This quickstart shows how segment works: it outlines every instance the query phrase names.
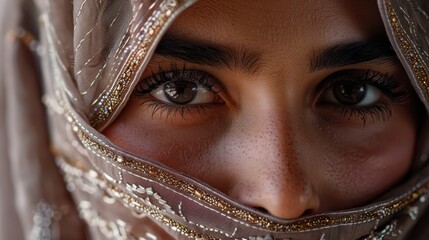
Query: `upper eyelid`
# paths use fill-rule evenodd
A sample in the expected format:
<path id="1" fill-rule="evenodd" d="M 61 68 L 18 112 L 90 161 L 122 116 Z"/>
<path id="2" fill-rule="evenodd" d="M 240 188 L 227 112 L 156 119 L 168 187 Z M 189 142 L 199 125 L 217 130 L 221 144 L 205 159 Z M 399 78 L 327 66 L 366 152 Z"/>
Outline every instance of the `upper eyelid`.
<path id="1" fill-rule="evenodd" d="M 175 79 L 166 78 L 167 74 L 172 74 L 177 76 L 181 75 L 190 78 L 188 79 L 183 79 L 179 78 L 176 80 L 188 80 L 198 82 L 204 86 L 211 89 L 214 93 L 218 93 L 224 89 L 223 83 L 211 74 L 203 70 L 198 69 L 194 68 L 188 68 L 185 66 L 179 68 L 177 65 L 172 64 L 167 70 L 159 65 L 157 71 L 152 71 L 150 75 L 141 80 L 137 85 L 135 91 L 140 92 L 141 94 L 149 92 L 159 86 Z"/>
<path id="2" fill-rule="evenodd" d="M 328 76 L 322 81 L 322 85 L 329 83 L 333 83 L 344 80 L 349 79 L 353 81 L 361 82 L 366 83 L 373 84 L 377 86 L 385 86 L 391 89 L 395 89 L 403 85 L 398 82 L 394 76 L 387 73 L 383 73 L 369 69 L 365 70 L 350 69 L 352 70 L 343 70 L 333 73 Z"/>
<path id="3" fill-rule="evenodd" d="M 325 78 L 322 82 L 317 89 L 316 101 L 322 96 L 325 91 L 333 86 L 337 82 L 341 82 L 343 78 L 351 78 L 355 81 L 373 85 L 379 89 L 386 96 L 392 100 L 399 102 L 406 100 L 409 93 L 404 84 L 396 79 L 395 75 L 384 73 L 370 69 L 364 70 L 353 69 L 351 70 L 343 70 L 332 74 Z M 339 75 L 344 73 L 344 76 Z"/>

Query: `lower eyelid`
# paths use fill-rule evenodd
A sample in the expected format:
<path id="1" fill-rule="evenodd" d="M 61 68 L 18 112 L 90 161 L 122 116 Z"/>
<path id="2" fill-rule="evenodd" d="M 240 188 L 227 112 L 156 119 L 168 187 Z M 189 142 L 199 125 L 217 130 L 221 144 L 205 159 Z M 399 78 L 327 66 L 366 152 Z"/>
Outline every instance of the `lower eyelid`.
<path id="1" fill-rule="evenodd" d="M 224 117 L 226 113 L 225 110 L 224 104 L 205 104 L 187 105 L 181 106 L 173 105 L 162 103 L 150 96 L 144 96 L 144 99 L 140 99 L 139 101 L 142 110 L 140 114 L 144 115 L 153 121 L 159 122 L 159 124 L 164 124 L 167 122 L 171 125 L 176 125 L 181 127 L 188 126 L 197 125 L 208 120 L 212 121 L 211 120 L 215 118 Z"/>
<path id="2" fill-rule="evenodd" d="M 357 81 L 364 82 L 369 85 L 376 87 L 383 94 L 383 98 L 385 97 L 394 102 L 398 102 L 398 103 L 406 101 L 409 97 L 409 92 L 404 85 L 395 80 L 393 76 L 387 77 L 386 73 L 383 75 L 380 73 L 372 73 L 377 74 L 384 76 L 383 83 L 378 82 L 374 80 L 369 80 L 365 79 L 361 80 L 357 79 Z M 346 80 L 342 80 L 339 78 L 337 78 L 341 80 L 332 79 L 330 80 L 328 76 L 320 85 L 316 91 L 315 99 L 313 105 L 314 106 L 319 103 L 319 99 L 323 96 L 326 91 L 332 88 L 334 84 Z M 390 82 L 387 81 L 392 81 Z"/>
<path id="3" fill-rule="evenodd" d="M 386 102 L 382 102 L 372 106 L 366 107 L 348 107 L 344 105 L 333 104 L 325 103 L 318 104 L 316 112 L 319 116 L 323 116 L 328 121 L 332 123 L 339 122 L 347 123 L 348 122 L 353 123 L 357 123 L 359 127 L 367 125 L 370 121 L 371 123 L 380 122 L 386 122 L 391 118 L 393 114 L 392 105 Z"/>

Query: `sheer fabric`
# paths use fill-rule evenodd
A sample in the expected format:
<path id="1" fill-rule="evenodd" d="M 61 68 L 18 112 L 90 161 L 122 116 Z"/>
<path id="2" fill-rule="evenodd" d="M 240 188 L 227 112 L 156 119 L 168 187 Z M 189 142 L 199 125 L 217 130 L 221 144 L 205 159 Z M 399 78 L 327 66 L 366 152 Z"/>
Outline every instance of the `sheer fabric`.
<path id="1" fill-rule="evenodd" d="M 0 146 L 1 162 L 0 235 L 2 239 L 246 239 L 409 239 L 428 239 L 429 233 L 424 223 L 428 221 L 429 176 L 427 135 L 423 130 L 415 161 L 415 168 L 407 181 L 393 189 L 372 204 L 351 210 L 322 214 L 294 220 L 281 220 L 249 209 L 206 185 L 153 161 L 139 158 L 118 148 L 99 132 L 114 120 L 124 106 L 161 37 L 175 17 L 196 1 L 166 0 L 127 0 L 121 1 L 99 0 L 21 0 L 13 1 L 1 0 L 2 26 L 0 101 Z M 429 41 L 427 33 L 429 26 L 427 1 L 379 0 L 379 7 L 388 35 L 422 102 L 429 108 Z"/>

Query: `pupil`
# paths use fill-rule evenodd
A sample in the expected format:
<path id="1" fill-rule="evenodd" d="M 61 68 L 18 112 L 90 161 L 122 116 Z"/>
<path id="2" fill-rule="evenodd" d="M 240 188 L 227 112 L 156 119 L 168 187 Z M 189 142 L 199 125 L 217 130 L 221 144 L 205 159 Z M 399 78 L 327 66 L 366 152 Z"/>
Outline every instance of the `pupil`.
<path id="1" fill-rule="evenodd" d="M 186 104 L 192 101 L 195 97 L 197 93 L 197 85 L 195 82 L 185 81 L 173 81 L 166 83 L 164 86 L 164 93 L 168 100 L 176 104 Z"/>
<path id="2" fill-rule="evenodd" d="M 348 83 L 339 83 L 334 85 L 333 87 L 333 91 L 336 99 L 341 103 L 347 105 L 353 105 L 357 104 L 363 100 L 366 95 L 367 89 L 366 85 L 364 84 L 350 82 Z"/>

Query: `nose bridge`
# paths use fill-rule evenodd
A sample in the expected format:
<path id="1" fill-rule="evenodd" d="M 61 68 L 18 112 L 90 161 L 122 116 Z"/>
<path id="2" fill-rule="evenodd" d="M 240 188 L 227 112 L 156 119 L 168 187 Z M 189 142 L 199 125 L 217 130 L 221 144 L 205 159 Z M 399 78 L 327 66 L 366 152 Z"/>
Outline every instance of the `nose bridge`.
<path id="1" fill-rule="evenodd" d="M 277 106 L 269 105 L 260 105 L 261 109 L 254 108 L 246 113 L 245 120 L 241 121 L 241 146 L 244 150 L 246 157 L 240 157 L 241 161 L 242 171 L 236 175 L 231 193 L 235 197 L 248 206 L 264 209 L 276 217 L 285 218 L 293 218 L 298 217 L 309 211 L 312 212 L 317 211 L 318 205 L 318 200 L 313 189 L 311 184 L 304 174 L 296 148 L 294 126 L 287 114 Z"/>

